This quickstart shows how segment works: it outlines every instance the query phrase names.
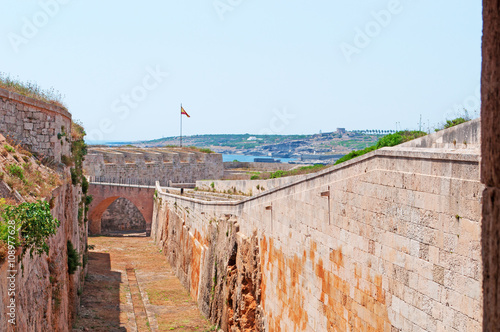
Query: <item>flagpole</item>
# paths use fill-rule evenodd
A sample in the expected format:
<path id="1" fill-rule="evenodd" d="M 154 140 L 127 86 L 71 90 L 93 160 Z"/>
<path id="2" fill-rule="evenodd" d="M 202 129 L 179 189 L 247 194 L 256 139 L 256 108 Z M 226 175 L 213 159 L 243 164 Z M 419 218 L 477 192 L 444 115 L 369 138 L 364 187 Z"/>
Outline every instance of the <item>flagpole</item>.
<path id="1" fill-rule="evenodd" d="M 181 102 L 180 117 L 180 147 L 182 147 L 182 104 Z"/>

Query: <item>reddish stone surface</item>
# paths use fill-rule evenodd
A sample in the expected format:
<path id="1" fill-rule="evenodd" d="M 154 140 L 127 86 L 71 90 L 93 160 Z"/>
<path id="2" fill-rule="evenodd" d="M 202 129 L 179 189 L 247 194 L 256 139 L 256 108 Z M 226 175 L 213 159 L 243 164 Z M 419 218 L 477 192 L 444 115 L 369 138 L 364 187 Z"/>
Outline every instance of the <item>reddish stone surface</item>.
<path id="1" fill-rule="evenodd" d="M 89 194 L 92 195 L 93 199 L 89 209 L 89 233 L 93 235 L 101 234 L 101 219 L 103 214 L 110 205 L 120 197 L 127 199 L 136 206 L 143 216 L 146 222 L 146 230 L 150 231 L 153 212 L 153 202 L 154 188 L 133 187 L 117 185 L 89 184 Z"/>

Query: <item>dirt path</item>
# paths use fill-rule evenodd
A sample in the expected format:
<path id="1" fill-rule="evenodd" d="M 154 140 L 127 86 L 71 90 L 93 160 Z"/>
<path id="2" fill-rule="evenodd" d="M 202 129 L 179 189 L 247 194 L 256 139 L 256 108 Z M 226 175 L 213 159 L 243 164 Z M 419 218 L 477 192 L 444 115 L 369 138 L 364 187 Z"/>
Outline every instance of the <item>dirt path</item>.
<path id="1" fill-rule="evenodd" d="M 72 331 L 215 331 L 208 321 L 203 317 L 190 297 L 188 291 L 184 289 L 173 273 L 163 254 L 160 253 L 150 238 L 139 236 L 128 236 L 124 237 L 89 237 L 89 245 L 96 246 L 90 252 L 88 263 L 89 270 L 82 295 L 80 313 Z"/>

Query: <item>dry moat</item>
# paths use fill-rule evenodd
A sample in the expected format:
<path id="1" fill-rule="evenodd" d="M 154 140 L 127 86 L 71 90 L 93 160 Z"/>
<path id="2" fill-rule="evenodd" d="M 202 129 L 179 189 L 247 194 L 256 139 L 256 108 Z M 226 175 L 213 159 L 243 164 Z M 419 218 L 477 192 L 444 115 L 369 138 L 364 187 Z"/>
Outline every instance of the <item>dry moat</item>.
<path id="1" fill-rule="evenodd" d="M 82 294 L 80 312 L 72 331 L 209 331 L 214 330 L 209 322 L 200 313 L 195 302 L 191 298 L 188 291 L 183 287 L 172 271 L 165 257 L 154 244 L 151 238 L 145 236 L 144 232 L 123 236 L 93 237 L 89 238 L 89 246 L 94 246 L 89 255 L 89 267 L 84 290 Z"/>

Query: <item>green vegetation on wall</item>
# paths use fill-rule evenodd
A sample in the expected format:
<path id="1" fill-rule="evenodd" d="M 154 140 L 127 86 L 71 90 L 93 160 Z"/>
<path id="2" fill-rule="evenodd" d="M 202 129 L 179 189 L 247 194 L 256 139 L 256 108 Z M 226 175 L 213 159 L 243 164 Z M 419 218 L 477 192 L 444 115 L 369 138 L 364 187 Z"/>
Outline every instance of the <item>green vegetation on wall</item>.
<path id="1" fill-rule="evenodd" d="M 82 266 L 82 263 L 80 261 L 80 257 L 79 253 L 75 250 L 73 245 L 72 242 L 68 240 L 67 243 L 67 253 L 68 259 L 67 257 L 68 267 L 68 273 L 70 274 L 74 274 L 79 266 Z"/>
<path id="2" fill-rule="evenodd" d="M 25 252 L 29 250 L 31 258 L 35 254 L 40 255 L 43 253 L 49 254 L 49 248 L 47 239 L 52 235 L 56 234 L 60 222 L 51 215 L 49 202 L 39 200 L 32 203 L 25 202 L 17 206 L 4 203 L 6 199 L 0 199 L 0 214 L 2 219 L 0 222 L 0 240 L 6 244 L 10 244 L 16 247 L 22 246 L 21 260 Z"/>
<path id="3" fill-rule="evenodd" d="M 335 165 L 339 164 L 346 161 L 384 147 L 389 147 L 397 145 L 414 139 L 420 137 L 427 135 L 425 132 L 419 131 L 400 131 L 393 134 L 387 135 L 383 137 L 378 140 L 377 144 L 371 146 L 361 150 L 357 150 L 353 151 L 341 158 L 336 161 Z"/>

